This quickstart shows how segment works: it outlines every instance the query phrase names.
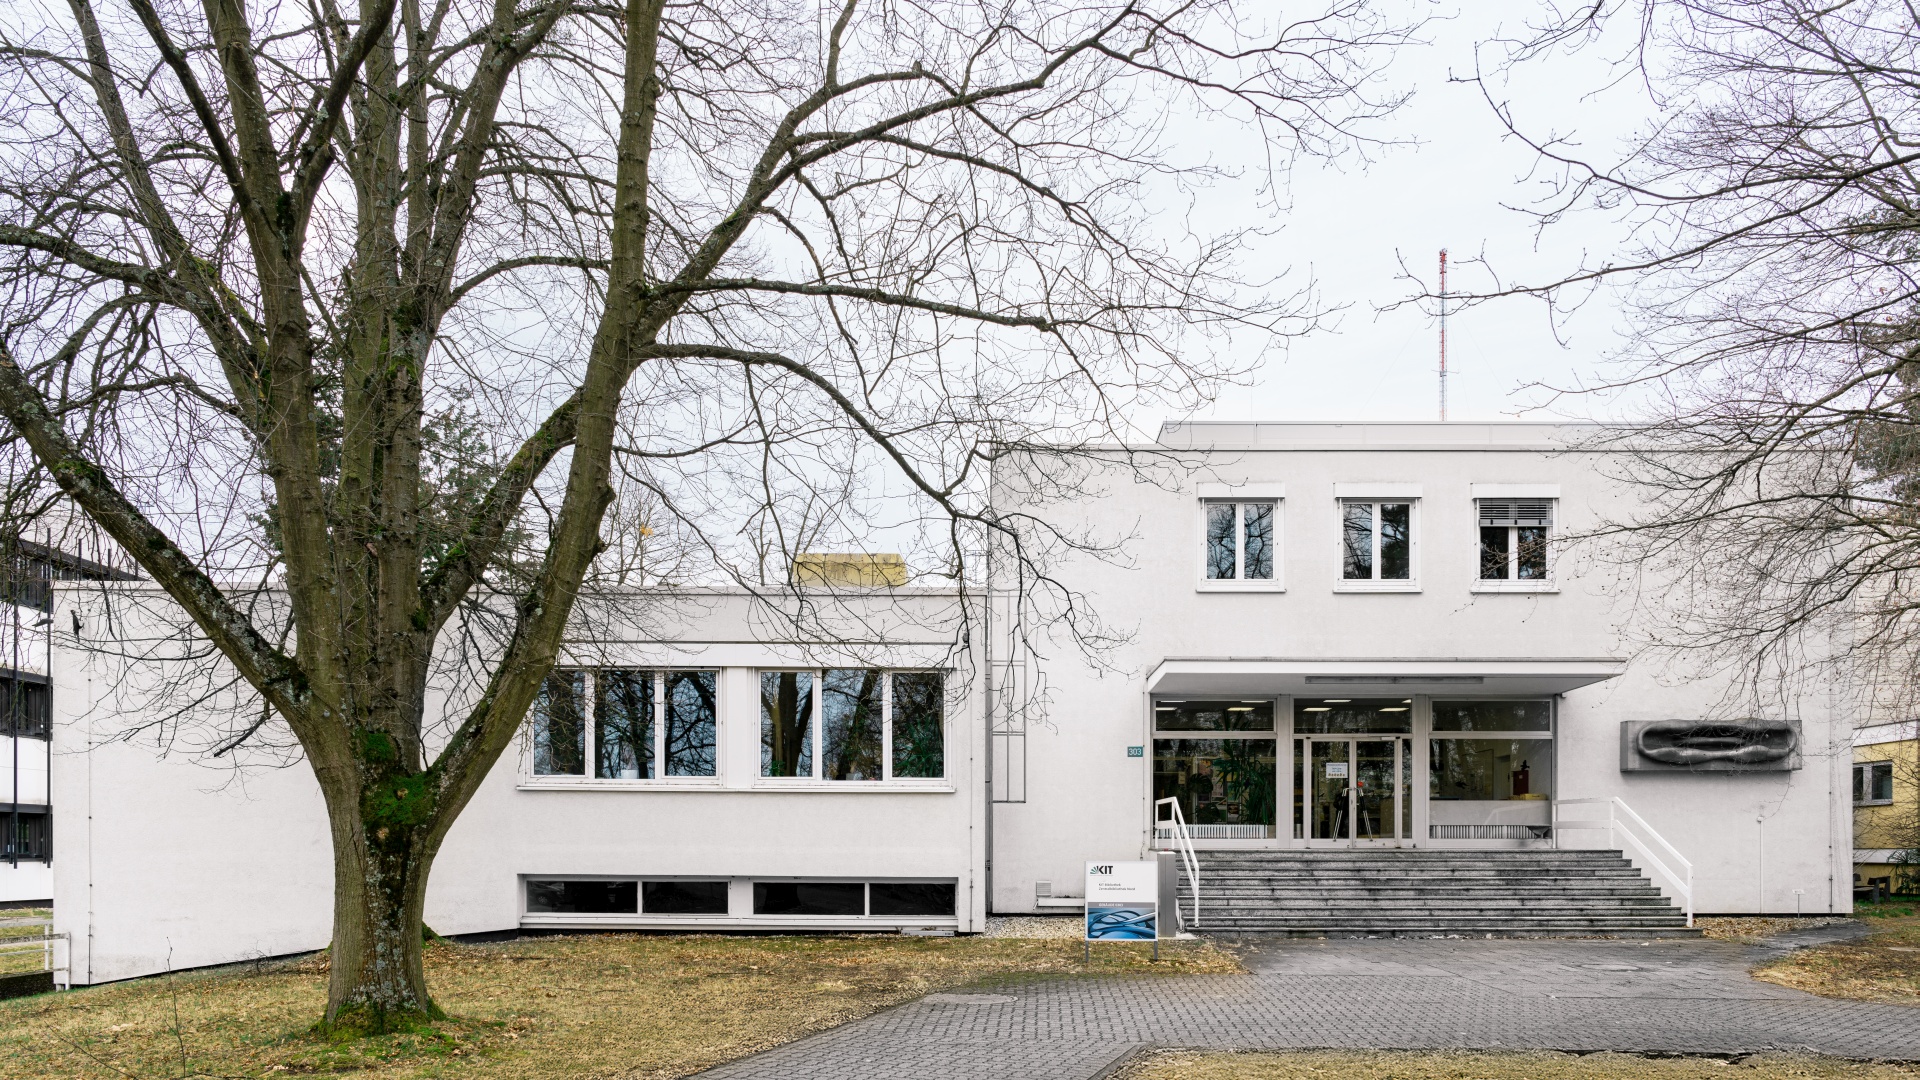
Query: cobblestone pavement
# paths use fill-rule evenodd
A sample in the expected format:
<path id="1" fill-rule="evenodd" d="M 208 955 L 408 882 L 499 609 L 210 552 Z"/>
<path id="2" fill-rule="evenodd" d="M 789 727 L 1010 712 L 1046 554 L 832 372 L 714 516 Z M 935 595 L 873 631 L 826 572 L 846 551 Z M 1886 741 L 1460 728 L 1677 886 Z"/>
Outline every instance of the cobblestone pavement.
<path id="1" fill-rule="evenodd" d="M 1041 981 L 974 993 L 934 995 L 701 1074 L 709 1080 L 1002 1080 L 1093 1080 L 1142 1047 L 1240 1048 L 1539 1049 L 1719 1054 L 1772 1050 L 1809 1051 L 1849 1057 L 1920 1060 L 1920 1008 L 1833 1001 L 1751 979 L 1745 971 L 1781 949 L 1706 940 L 1282 940 L 1242 948 L 1248 975 Z"/>

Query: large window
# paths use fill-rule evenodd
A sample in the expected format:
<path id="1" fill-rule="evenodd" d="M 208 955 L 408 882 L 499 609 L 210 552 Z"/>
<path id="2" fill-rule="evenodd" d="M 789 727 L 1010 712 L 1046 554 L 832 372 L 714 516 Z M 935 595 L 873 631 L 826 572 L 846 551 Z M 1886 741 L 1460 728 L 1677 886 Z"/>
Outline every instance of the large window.
<path id="1" fill-rule="evenodd" d="M 1893 763 L 1889 761 L 1858 763 L 1853 766 L 1853 802 L 1857 805 L 1884 805 L 1893 802 Z"/>
<path id="2" fill-rule="evenodd" d="M 1218 581 L 1270 581 L 1274 580 L 1276 503 L 1272 501 L 1209 501 L 1204 504 L 1206 525 L 1205 578 Z"/>
<path id="3" fill-rule="evenodd" d="M 944 676 L 938 672 L 890 672 L 873 669 L 828 669 L 820 671 L 764 671 L 760 673 L 761 776 L 771 778 L 796 778 L 829 781 L 874 781 L 904 779 L 937 779 L 944 776 Z"/>
<path id="4" fill-rule="evenodd" d="M 1430 837 L 1442 839 L 1543 839 L 1550 835 L 1549 805 L 1555 786 L 1552 701 L 1547 699 L 1490 699 L 1482 700 L 1436 700 L 1431 703 L 1432 735 L 1429 745 L 1429 805 Z"/>
<path id="5" fill-rule="evenodd" d="M 1545 800 L 1550 797 L 1552 786 L 1552 742 L 1544 739 L 1436 738 L 1431 743 L 1430 798 L 1434 800 L 1475 801 Z"/>
<path id="6" fill-rule="evenodd" d="M 1413 503 L 1409 501 L 1379 501 L 1346 499 L 1341 501 L 1342 539 L 1342 578 L 1346 581 L 1385 581 L 1410 582 L 1413 577 Z"/>
<path id="7" fill-rule="evenodd" d="M 533 737 L 533 772 L 541 776 L 586 776 L 589 761 L 594 779 L 623 780 L 715 777 L 717 770 L 717 671 L 600 670 L 556 672 L 546 680 L 528 715 Z"/>
<path id="8" fill-rule="evenodd" d="M 1194 837 L 1204 839 L 1270 839 L 1276 835 L 1277 779 L 1274 707 L 1270 700 L 1161 700 L 1155 702 L 1154 799 L 1176 798 Z"/>
<path id="9" fill-rule="evenodd" d="M 1486 581 L 1542 581 L 1548 578 L 1548 538 L 1552 523 L 1554 501 L 1550 499 L 1481 499 L 1476 501 L 1479 530 L 1479 579 Z"/>

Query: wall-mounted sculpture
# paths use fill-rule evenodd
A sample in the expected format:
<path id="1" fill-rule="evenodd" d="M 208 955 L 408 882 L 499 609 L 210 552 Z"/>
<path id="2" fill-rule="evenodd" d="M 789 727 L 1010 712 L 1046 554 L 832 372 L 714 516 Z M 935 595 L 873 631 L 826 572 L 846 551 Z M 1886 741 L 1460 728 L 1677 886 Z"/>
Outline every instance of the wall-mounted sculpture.
<path id="1" fill-rule="evenodd" d="M 1750 718 L 1728 721 L 1703 721 L 1673 720 L 1623 722 L 1621 730 L 1621 771 L 1626 772 L 1786 772 L 1801 767 L 1798 729 L 1788 721 Z"/>

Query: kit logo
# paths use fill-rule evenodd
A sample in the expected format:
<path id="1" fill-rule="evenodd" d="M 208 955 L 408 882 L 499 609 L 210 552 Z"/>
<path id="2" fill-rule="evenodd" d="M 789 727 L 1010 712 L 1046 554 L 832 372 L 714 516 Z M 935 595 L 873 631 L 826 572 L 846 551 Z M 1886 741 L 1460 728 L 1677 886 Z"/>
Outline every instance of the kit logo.
<path id="1" fill-rule="evenodd" d="M 1110 863 L 1109 865 L 1099 865 L 1091 867 L 1089 873 L 1097 875 L 1110 875 L 1113 871 L 1113 867 Z"/>

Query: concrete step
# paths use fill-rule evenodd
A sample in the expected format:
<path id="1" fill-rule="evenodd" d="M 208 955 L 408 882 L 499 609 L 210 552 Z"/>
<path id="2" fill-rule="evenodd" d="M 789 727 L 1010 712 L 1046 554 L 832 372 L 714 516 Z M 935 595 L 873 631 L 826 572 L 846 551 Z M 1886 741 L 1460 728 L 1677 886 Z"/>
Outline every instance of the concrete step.
<path id="1" fill-rule="evenodd" d="M 1531 874 L 1509 878 L 1463 874 L 1432 876 L 1425 874 L 1293 874 L 1223 874 L 1202 869 L 1199 880 L 1219 886 L 1251 886 L 1255 884 L 1275 884 L 1292 888 L 1412 888 L 1417 885 L 1438 888 L 1500 888 L 1505 891 L 1520 888 L 1629 888 L 1645 880 L 1644 874 L 1608 874 L 1602 877 L 1583 874 Z"/>
<path id="2" fill-rule="evenodd" d="M 1669 927 L 1557 926 L 1523 927 L 1490 924 L 1481 926 L 1311 927 L 1291 927 L 1203 928 L 1207 935 L 1257 940 L 1268 938 L 1302 938 L 1333 939 L 1348 938 L 1467 939 L 1576 937 L 1581 938 L 1699 938 L 1700 931 L 1682 926 Z"/>
<path id="3" fill-rule="evenodd" d="M 1200 889 L 1218 896 L 1324 896 L 1330 894 L 1379 897 L 1444 895 L 1449 896 L 1644 896 L 1660 892 L 1645 882 L 1612 886 L 1581 886 L 1577 884 L 1537 884 L 1515 888 L 1496 886 L 1462 886 L 1458 884 L 1380 884 L 1376 882 L 1357 882 L 1330 887 L 1308 882 L 1216 882 L 1207 876 L 1201 876 Z M 1187 879 L 1183 875 L 1180 888 L 1187 888 Z"/>
<path id="4" fill-rule="evenodd" d="M 1561 933 L 1689 934 L 1683 913 L 1642 873 L 1617 852 L 1534 850 L 1433 850 L 1349 849 L 1198 852 L 1202 931 L 1237 933 L 1441 936 L 1523 935 Z M 1181 873 L 1181 896 L 1190 897 L 1191 882 Z"/>
<path id="5" fill-rule="evenodd" d="M 1201 889 L 1202 902 L 1212 901 L 1218 906 L 1253 909 L 1310 906 L 1322 909 L 1352 909 L 1385 910 L 1424 905 L 1458 908 L 1499 909 L 1553 909 L 1578 908 L 1619 909 L 1669 906 L 1670 900 L 1658 894 L 1627 898 L 1605 897 L 1588 897 L 1541 899 L 1529 897 L 1404 897 L 1382 898 L 1301 895 L 1289 896 L 1224 896 L 1211 894 Z"/>

